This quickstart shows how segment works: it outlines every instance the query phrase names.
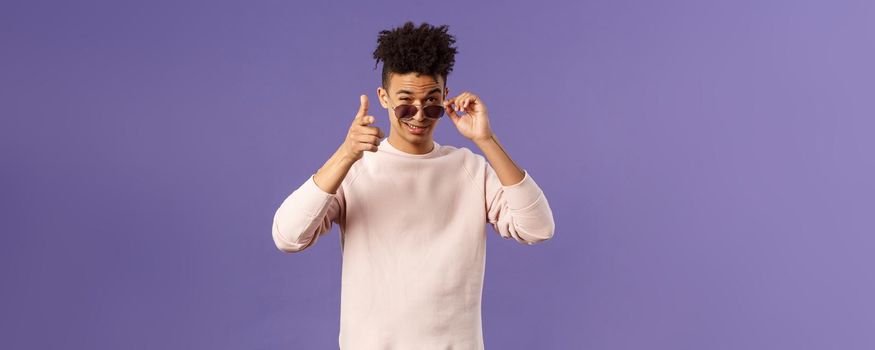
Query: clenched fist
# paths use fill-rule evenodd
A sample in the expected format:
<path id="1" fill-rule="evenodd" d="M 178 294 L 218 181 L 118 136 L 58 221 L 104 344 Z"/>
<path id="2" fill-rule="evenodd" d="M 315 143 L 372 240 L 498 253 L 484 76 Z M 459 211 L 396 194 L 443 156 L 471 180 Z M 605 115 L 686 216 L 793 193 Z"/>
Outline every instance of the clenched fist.
<path id="1" fill-rule="evenodd" d="M 356 161 L 362 158 L 364 151 L 377 152 L 377 147 L 384 136 L 383 132 L 377 127 L 369 125 L 375 122 L 375 117 L 367 114 L 369 101 L 366 95 L 360 95 L 360 107 L 350 128 L 344 142 L 341 147 L 345 156 L 350 159 Z"/>

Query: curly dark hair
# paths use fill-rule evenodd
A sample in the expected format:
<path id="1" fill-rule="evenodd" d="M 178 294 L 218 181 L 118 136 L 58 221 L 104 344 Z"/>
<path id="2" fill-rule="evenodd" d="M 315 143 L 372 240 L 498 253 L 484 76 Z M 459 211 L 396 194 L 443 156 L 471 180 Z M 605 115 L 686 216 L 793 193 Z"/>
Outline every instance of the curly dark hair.
<path id="1" fill-rule="evenodd" d="M 412 21 L 408 21 L 401 26 L 388 30 L 380 31 L 377 41 L 378 45 L 373 54 L 375 61 L 374 70 L 379 62 L 383 60 L 382 77 L 383 89 L 388 88 L 390 73 L 404 74 L 414 72 L 431 76 L 437 80 L 438 75 L 442 76 L 445 84 L 448 75 L 452 70 L 455 62 L 456 48 L 451 45 L 456 42 L 455 37 L 447 33 L 448 25 L 441 25 L 436 27 L 424 22 L 417 28 Z"/>

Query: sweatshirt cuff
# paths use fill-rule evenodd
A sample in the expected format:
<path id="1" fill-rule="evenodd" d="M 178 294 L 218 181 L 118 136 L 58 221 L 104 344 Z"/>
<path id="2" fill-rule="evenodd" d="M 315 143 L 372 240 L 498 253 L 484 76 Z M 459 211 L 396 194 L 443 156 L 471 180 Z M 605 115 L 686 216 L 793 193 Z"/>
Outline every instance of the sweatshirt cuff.
<path id="1" fill-rule="evenodd" d="M 524 172 L 524 178 L 519 183 L 505 186 L 502 184 L 502 188 L 507 199 L 507 204 L 510 209 L 523 209 L 536 203 L 540 198 L 542 194 L 542 191 L 525 169 Z"/>

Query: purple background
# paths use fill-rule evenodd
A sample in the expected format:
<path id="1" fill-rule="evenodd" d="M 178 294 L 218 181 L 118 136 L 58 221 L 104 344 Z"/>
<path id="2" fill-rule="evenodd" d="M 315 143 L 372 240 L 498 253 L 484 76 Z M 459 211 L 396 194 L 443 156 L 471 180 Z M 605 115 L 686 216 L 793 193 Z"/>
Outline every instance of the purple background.
<path id="1" fill-rule="evenodd" d="M 371 57 L 378 32 L 409 20 L 450 25 L 460 51 L 448 84 L 455 94 L 468 89 L 484 97 L 495 131 L 515 161 L 531 172 L 551 202 L 558 228 L 552 241 L 529 247 L 499 237 L 490 229 L 483 309 L 486 346 L 495 349 L 875 349 L 875 121 L 875 3 L 868 1 L 612 1 L 518 4 L 472 2 L 396 3 L 268 2 L 237 3 L 4 1 L 0 7 L 0 133 L 2 241 L 0 245 L 0 349 L 336 349 L 339 321 L 340 253 L 337 229 L 306 252 L 285 255 L 274 246 L 269 231 L 277 205 L 323 163 L 339 145 L 364 93 L 374 99 L 380 76 Z M 435 132 L 438 143 L 475 148 L 445 119 Z M 371 112 L 388 132 L 388 114 L 374 101 Z"/>

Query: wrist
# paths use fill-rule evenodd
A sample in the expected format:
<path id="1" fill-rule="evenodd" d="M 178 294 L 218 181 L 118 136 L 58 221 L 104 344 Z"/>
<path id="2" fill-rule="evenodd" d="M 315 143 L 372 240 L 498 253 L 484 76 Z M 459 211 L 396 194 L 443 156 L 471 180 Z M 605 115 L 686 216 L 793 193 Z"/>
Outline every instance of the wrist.
<path id="1" fill-rule="evenodd" d="M 482 148 L 484 146 L 497 142 L 496 138 L 494 134 L 488 134 L 490 135 L 484 137 L 478 138 L 473 138 L 471 139 L 477 146 Z"/>
<path id="2" fill-rule="evenodd" d="M 345 147 L 342 147 L 335 152 L 334 157 L 336 162 L 342 165 L 350 165 L 358 160 L 355 154 L 348 151 Z"/>

